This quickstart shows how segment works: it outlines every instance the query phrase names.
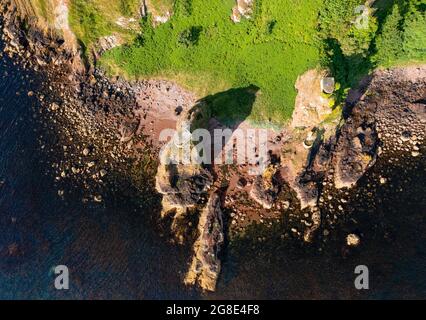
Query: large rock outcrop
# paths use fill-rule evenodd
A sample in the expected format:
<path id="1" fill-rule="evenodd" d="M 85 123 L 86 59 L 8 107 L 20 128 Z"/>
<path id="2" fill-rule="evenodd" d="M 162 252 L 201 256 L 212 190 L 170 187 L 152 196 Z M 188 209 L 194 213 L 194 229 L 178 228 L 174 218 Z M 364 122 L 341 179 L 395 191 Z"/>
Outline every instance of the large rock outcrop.
<path id="1" fill-rule="evenodd" d="M 409 67 L 376 71 L 373 76 L 371 82 L 352 110 L 347 120 L 339 132 L 338 139 L 333 156 L 333 166 L 335 170 L 334 180 L 336 188 L 352 188 L 357 182 L 374 163 L 385 145 L 390 142 L 402 146 L 397 149 L 403 150 L 403 147 L 408 147 L 415 156 L 420 154 L 420 146 L 425 136 L 426 126 L 426 66 L 415 66 Z"/>
<path id="2" fill-rule="evenodd" d="M 206 206 L 202 211 L 199 218 L 198 231 L 199 235 L 194 245 L 194 256 L 189 270 L 184 280 L 186 284 L 191 285 L 198 283 L 203 290 L 210 291 L 215 291 L 217 281 L 221 268 L 221 262 L 219 258 L 219 254 L 224 241 L 224 232 L 220 196 L 215 192 L 210 198 Z"/>
<path id="3" fill-rule="evenodd" d="M 213 176 L 209 169 L 200 164 L 195 164 L 190 157 L 192 144 L 191 139 L 191 129 L 203 127 L 208 116 L 202 117 L 204 109 L 197 105 L 189 110 L 185 110 L 177 124 L 175 134 L 171 139 L 162 149 L 160 153 L 160 163 L 156 177 L 156 190 L 163 195 L 162 204 L 163 209 L 162 213 L 163 217 L 174 212 L 174 217 L 171 230 L 178 234 L 180 222 L 189 212 L 198 214 L 199 218 L 197 231 L 198 237 L 193 246 L 194 253 L 191 265 L 184 282 L 189 285 L 197 284 L 203 290 L 214 292 L 221 267 L 221 262 L 218 256 L 224 241 L 224 232 L 220 197 L 218 193 L 210 190 L 213 183 Z"/>

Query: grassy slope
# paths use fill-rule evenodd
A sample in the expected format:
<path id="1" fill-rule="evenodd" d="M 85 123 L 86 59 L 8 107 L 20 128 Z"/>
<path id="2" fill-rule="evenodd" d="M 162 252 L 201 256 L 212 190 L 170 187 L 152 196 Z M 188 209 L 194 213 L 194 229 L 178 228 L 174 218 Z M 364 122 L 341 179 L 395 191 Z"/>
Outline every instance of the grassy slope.
<path id="1" fill-rule="evenodd" d="M 257 2 L 254 19 L 235 25 L 230 18 L 231 10 L 235 3 L 233 0 L 192 0 L 191 15 L 178 10 L 171 21 L 152 30 L 148 22 L 144 26 L 143 45 L 136 45 L 115 50 L 105 55 L 102 62 L 106 66 L 117 66 L 129 76 L 138 78 L 151 77 L 167 77 L 175 80 L 198 93 L 200 97 L 234 88 L 246 87 L 253 85 L 261 89 L 250 116 L 252 120 L 270 120 L 281 122 L 290 118 L 293 110 L 295 95 L 294 84 L 298 76 L 305 71 L 318 65 L 319 59 L 319 51 L 315 37 L 318 12 L 321 6 L 321 0 L 262 0 Z M 181 41 L 185 34 L 189 34 L 190 41 Z M 188 31 L 195 27 L 192 33 Z"/>
<path id="2" fill-rule="evenodd" d="M 167 11 L 172 12 L 173 10 L 174 4 L 174 0 L 148 0 L 148 5 L 154 10 L 158 13 L 167 12 Z"/>
<path id="3" fill-rule="evenodd" d="M 39 14 L 49 23 L 53 21 L 53 13 L 51 9 L 53 7 L 51 1 L 52 0 L 33 0 L 34 4 L 35 2 L 35 7 L 39 10 Z"/>
<path id="4" fill-rule="evenodd" d="M 120 17 L 137 17 L 139 9 L 139 0 L 70 0 L 70 5 L 69 20 L 71 28 L 76 35 L 84 49 L 90 48 L 100 37 L 110 35 L 113 33 L 119 33 L 125 38 L 130 40 L 134 35 L 129 31 L 118 26 L 115 22 Z M 45 0 L 37 0 L 40 1 L 47 1 Z"/>
<path id="5" fill-rule="evenodd" d="M 231 10 L 235 4 L 235 0 L 150 0 L 149 5 L 162 14 L 174 4 L 174 15 L 168 23 L 153 28 L 150 20 L 141 22 L 142 35 L 125 47 L 118 48 L 104 55 L 101 64 L 112 73 L 124 75 L 131 78 L 165 78 L 174 80 L 197 93 L 199 97 L 217 98 L 221 103 L 212 103 L 215 107 L 214 114 L 223 119 L 245 119 L 249 114 L 249 119 L 256 121 L 282 123 L 290 118 L 294 107 L 295 92 L 294 84 L 298 76 L 308 69 L 320 65 L 331 70 L 341 85 L 334 97 L 335 107 L 340 107 L 349 88 L 357 84 L 359 79 L 377 67 L 426 61 L 426 12 L 426 0 L 376 0 L 375 5 L 375 17 L 371 17 L 367 31 L 354 29 L 355 7 L 364 3 L 364 0 L 257 0 L 253 18 L 234 25 L 230 18 Z M 84 47 L 89 47 L 100 37 L 116 32 L 128 32 L 117 27 L 114 22 L 118 17 L 135 15 L 140 0 L 71 0 L 70 14 L 71 26 Z M 401 17 L 395 28 L 391 23 L 395 5 L 399 5 Z M 258 92 L 253 107 L 241 107 L 241 101 L 251 101 L 252 92 Z M 253 91 L 251 86 L 260 88 Z M 41 2 L 50 0 L 31 0 Z"/>

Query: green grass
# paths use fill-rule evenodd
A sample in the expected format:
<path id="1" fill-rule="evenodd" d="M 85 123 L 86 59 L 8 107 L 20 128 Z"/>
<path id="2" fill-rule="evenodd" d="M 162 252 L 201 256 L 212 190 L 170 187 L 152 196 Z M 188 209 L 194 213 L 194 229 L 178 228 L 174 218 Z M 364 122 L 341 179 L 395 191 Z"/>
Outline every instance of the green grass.
<path id="1" fill-rule="evenodd" d="M 369 17 L 368 27 L 364 29 L 355 28 L 353 21 L 357 18 L 356 7 L 365 3 L 365 0 L 257 0 L 252 19 L 235 24 L 229 19 L 236 0 L 150 0 L 148 4 L 155 15 L 163 15 L 167 10 L 175 12 L 169 22 L 153 27 L 151 16 L 141 22 L 141 34 L 126 45 L 105 53 L 99 64 L 112 74 L 120 74 L 132 79 L 160 78 L 172 80 L 195 93 L 211 106 L 211 114 L 225 122 L 247 119 L 264 124 L 282 124 L 291 118 L 296 94 L 294 86 L 297 77 L 309 69 L 317 67 L 328 68 L 341 86 L 333 97 L 336 110 L 340 110 L 349 88 L 355 87 L 361 78 L 376 68 L 426 61 L 426 13 L 426 0 L 377 0 L 374 5 L 374 14 Z M 137 10 L 139 0 L 71 0 L 70 15 L 71 26 L 84 48 L 90 48 L 99 37 L 118 32 L 128 32 L 118 28 L 113 22 L 120 16 L 128 16 Z"/>
<path id="2" fill-rule="evenodd" d="M 69 22 L 72 29 L 86 53 L 99 38 L 110 35 L 114 33 L 120 34 L 123 38 L 131 40 L 134 36 L 132 31 L 124 29 L 116 24 L 116 20 L 120 17 L 136 17 L 139 10 L 139 0 L 71 0 L 69 8 Z"/>
<path id="3" fill-rule="evenodd" d="M 251 121 L 271 121 L 281 123 L 290 118 L 293 110 L 296 93 L 294 86 L 297 77 L 308 69 L 316 67 L 320 60 L 318 44 L 316 40 L 317 17 L 322 1 L 318 0 L 265 0 L 257 1 L 253 19 L 243 21 L 239 24 L 234 24 L 230 18 L 232 8 L 236 3 L 232 0 L 192 0 L 190 6 L 183 0 L 178 0 L 175 6 L 175 14 L 169 22 L 155 28 L 151 27 L 150 20 L 143 24 L 143 34 L 133 45 L 120 48 L 107 53 L 102 60 L 102 65 L 133 78 L 169 78 L 194 91 L 201 97 L 221 93 L 233 88 L 242 88 L 253 86 L 260 88 L 250 116 Z"/>
<path id="4" fill-rule="evenodd" d="M 167 11 L 172 12 L 173 10 L 175 0 L 148 0 L 149 5 L 157 14 L 161 14 L 166 12 Z"/>
<path id="5" fill-rule="evenodd" d="M 53 11 L 53 7 L 52 0 L 30 0 L 29 4 L 33 7 L 37 16 L 41 17 L 44 21 L 48 23 L 52 23 L 54 19 Z"/>
<path id="6" fill-rule="evenodd" d="M 135 15 L 139 10 L 140 2 L 140 0 L 119 0 L 120 10 L 120 12 L 123 16 L 127 17 L 131 17 Z"/>

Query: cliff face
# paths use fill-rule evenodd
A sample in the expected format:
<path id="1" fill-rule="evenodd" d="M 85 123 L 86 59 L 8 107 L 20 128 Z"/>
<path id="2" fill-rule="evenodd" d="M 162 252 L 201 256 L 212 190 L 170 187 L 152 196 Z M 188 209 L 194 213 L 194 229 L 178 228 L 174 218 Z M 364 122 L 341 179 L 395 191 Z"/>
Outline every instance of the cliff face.
<path id="1" fill-rule="evenodd" d="M 307 161 L 308 165 L 299 171 L 298 180 L 302 185 L 296 183 L 296 187 L 289 181 L 294 189 L 316 194 L 312 206 L 316 206 L 324 188 L 319 186 L 328 185 L 324 181 L 325 177 L 332 177 L 334 189 L 351 189 L 376 162 L 378 158 L 385 152 L 406 151 L 408 155 L 415 158 L 421 155 L 420 149 L 424 143 L 426 118 L 426 107 L 425 103 L 426 93 L 426 69 L 424 65 L 384 70 L 376 70 L 352 95 L 360 97 L 353 105 L 346 103 L 346 111 L 347 117 L 341 127 L 327 140 L 322 141 L 316 149 L 311 150 Z M 315 184 L 313 190 L 309 191 L 309 184 Z"/>
<path id="2" fill-rule="evenodd" d="M 223 221 L 220 196 L 214 192 L 210 198 L 206 206 L 202 211 L 199 218 L 198 231 L 199 236 L 194 245 L 194 256 L 189 270 L 184 280 L 186 284 L 191 285 L 198 283 L 201 288 L 208 291 L 215 291 L 217 282 L 221 269 L 221 261 L 218 256 L 224 242 Z"/>
<path id="3" fill-rule="evenodd" d="M 9 45 L 6 50 L 11 54 L 25 55 L 29 63 L 33 62 L 36 67 L 42 67 L 51 63 L 55 65 L 68 64 L 72 65 L 75 71 L 83 71 L 84 69 L 76 39 L 69 27 L 68 22 L 68 12 L 66 4 L 66 0 L 31 0 L 27 1 L 19 0 L 5 0 L 0 7 L 0 11 L 3 19 L 3 34 Z M 42 11 L 41 4 L 44 4 Z"/>
<path id="4" fill-rule="evenodd" d="M 35 27 L 41 32 L 47 35 L 50 34 L 62 38 L 64 41 L 64 45 L 71 51 L 76 52 L 78 48 L 76 38 L 69 27 L 68 16 L 68 6 L 69 0 L 6 0 L 6 6 L 8 2 L 10 7 L 14 7 L 16 11 L 16 15 L 23 21 L 26 21 L 30 27 Z"/>

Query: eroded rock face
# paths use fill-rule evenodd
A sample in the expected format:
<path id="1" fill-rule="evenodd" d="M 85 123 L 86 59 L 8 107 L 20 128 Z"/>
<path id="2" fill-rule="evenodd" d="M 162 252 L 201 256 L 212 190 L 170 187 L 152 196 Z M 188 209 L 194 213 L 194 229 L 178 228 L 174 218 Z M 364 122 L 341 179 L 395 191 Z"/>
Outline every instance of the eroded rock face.
<path id="1" fill-rule="evenodd" d="M 189 209 L 201 204 L 205 198 L 213 182 L 213 177 L 209 170 L 202 165 L 194 163 L 191 158 L 191 124 L 193 124 L 195 111 L 199 109 L 196 107 L 183 113 L 176 125 L 176 130 L 173 136 L 160 152 L 160 163 L 156 177 L 156 190 L 163 195 L 163 216 L 172 211 L 177 210 L 178 215 Z"/>
<path id="2" fill-rule="evenodd" d="M 222 218 L 221 202 L 219 192 L 210 190 L 214 181 L 211 170 L 203 165 L 195 164 L 186 156 L 191 153 L 187 147 L 191 145 L 191 131 L 197 128 L 204 127 L 210 117 L 203 104 L 197 104 L 190 109 L 182 108 L 176 127 L 175 135 L 162 149 L 160 153 L 160 163 L 156 177 L 156 190 L 163 195 L 162 204 L 163 209 L 162 216 L 174 213 L 172 228 L 179 241 L 183 242 L 183 235 L 189 226 L 184 224 L 185 231 L 181 233 L 180 223 L 188 213 L 200 216 L 197 229 L 198 237 L 193 246 L 194 254 L 190 268 L 184 280 L 186 285 L 193 285 L 198 284 L 201 289 L 207 291 L 214 291 L 221 268 L 221 262 L 218 256 L 224 241 L 224 230 Z"/>
<path id="3" fill-rule="evenodd" d="M 136 119 L 127 119 L 123 121 L 122 122 L 119 127 L 119 133 L 120 141 L 121 143 L 125 143 L 131 141 L 135 134 L 137 130 L 139 125 L 139 121 Z"/>
<path id="4" fill-rule="evenodd" d="M 426 128 L 425 120 L 426 108 L 425 100 L 426 96 L 426 66 L 420 66 L 380 71 L 376 72 L 365 94 L 361 97 L 359 102 L 354 106 L 350 115 L 340 132 L 333 157 L 333 164 L 335 171 L 335 188 L 351 188 L 375 163 L 377 158 L 389 142 L 395 145 L 400 145 L 399 150 L 406 148 L 415 152 L 419 151 L 419 147 L 424 139 Z"/>
<path id="5" fill-rule="evenodd" d="M 332 110 L 329 104 L 329 99 L 328 99 L 322 95 L 322 81 L 326 73 L 314 69 L 306 72 L 297 79 L 295 87 L 298 92 L 295 103 L 295 109 L 293 113 L 291 124 L 292 128 L 311 128 L 316 126 L 322 122 L 327 116 L 331 114 Z"/>
<path id="6" fill-rule="evenodd" d="M 236 23 L 237 23 L 241 22 L 242 18 L 246 18 L 247 19 L 251 18 L 251 17 L 253 13 L 254 0 L 236 0 L 236 4 L 232 11 L 232 14 L 231 19 Z"/>
<path id="7" fill-rule="evenodd" d="M 401 145 L 393 151 L 406 150 L 410 151 L 413 157 L 421 157 L 421 145 L 425 137 L 426 91 L 426 66 L 421 66 L 409 67 L 377 71 L 364 82 L 358 94 L 358 100 L 348 103 L 346 112 L 347 116 L 345 123 L 340 128 L 336 126 L 336 134 L 321 134 L 328 137 L 317 140 L 309 150 L 303 149 L 294 143 L 289 146 L 289 151 L 283 156 L 281 172 L 284 179 L 296 193 L 301 203 L 302 210 L 308 207 L 314 208 L 318 203 L 323 180 L 326 175 L 333 177 L 335 189 L 352 188 L 376 162 L 382 151 L 393 152 L 386 149 L 386 144 Z M 299 120 L 304 120 L 303 113 L 300 114 Z M 299 97 L 297 101 L 302 102 L 304 97 Z M 326 132 L 332 133 L 331 126 Z M 295 136 L 294 141 L 301 140 Z M 302 121 L 298 126 L 306 122 Z"/>
<path id="8" fill-rule="evenodd" d="M 115 35 L 111 35 L 109 36 L 102 37 L 98 40 L 96 48 L 97 47 L 98 48 L 97 52 L 100 56 L 101 55 L 107 51 L 108 51 L 119 46 L 123 43 L 122 39 L 119 36 Z"/>
<path id="9" fill-rule="evenodd" d="M 84 66 L 80 56 L 75 38 L 68 26 L 67 16 L 67 12 L 62 1 L 53 1 L 54 7 L 48 8 L 55 12 L 55 20 L 53 24 L 49 24 L 38 17 L 30 4 L 26 1 L 19 1 L 5 0 L 0 3 L 0 14 L 2 15 L 3 23 L 2 29 L 4 37 L 8 44 L 4 51 L 10 55 L 14 54 L 27 60 L 27 64 L 33 66 L 36 70 L 41 67 L 51 64 L 55 66 L 66 65 L 71 65 L 75 71 L 84 72 Z M 28 28 L 21 28 L 23 21 L 28 24 Z"/>
<path id="10" fill-rule="evenodd" d="M 309 177 L 309 178 L 304 177 L 304 174 L 296 178 L 290 185 L 296 193 L 297 196 L 301 204 L 301 209 L 303 210 L 309 207 L 313 208 L 317 206 L 319 196 L 319 192 L 318 183 L 314 180 Z"/>
<path id="11" fill-rule="evenodd" d="M 214 193 L 210 198 L 206 207 L 201 211 L 198 227 L 199 236 L 194 245 L 194 256 L 189 270 L 184 281 L 186 285 L 193 285 L 197 283 L 203 290 L 210 291 L 215 291 L 217 281 L 221 268 L 221 262 L 218 256 L 224 241 L 224 231 L 222 217 L 221 202 L 218 194 Z"/>
<path id="12" fill-rule="evenodd" d="M 349 188 L 353 187 L 369 168 L 373 166 L 377 158 L 377 149 L 378 145 L 377 134 L 374 128 L 368 126 L 368 123 L 363 119 L 352 118 L 342 129 L 341 138 L 339 141 L 335 155 L 336 159 L 335 170 L 335 184 L 336 188 L 340 189 L 345 187 Z M 356 129 L 357 124 L 361 125 Z M 353 122 L 360 122 L 358 123 L 351 123 Z"/>
<path id="13" fill-rule="evenodd" d="M 321 179 L 329 164 L 330 156 L 329 148 L 323 146 L 330 143 L 330 138 L 334 135 L 340 119 L 337 117 L 330 119 L 332 111 L 329 99 L 323 95 L 321 83 L 328 72 L 314 69 L 306 72 L 298 78 L 295 87 L 298 92 L 295 103 L 295 108 L 290 126 L 291 133 L 291 137 L 283 149 L 283 154 L 281 160 L 281 176 L 295 192 L 298 199 L 303 210 L 309 207 L 315 208 L 317 204 L 319 196 L 319 186 Z"/>

